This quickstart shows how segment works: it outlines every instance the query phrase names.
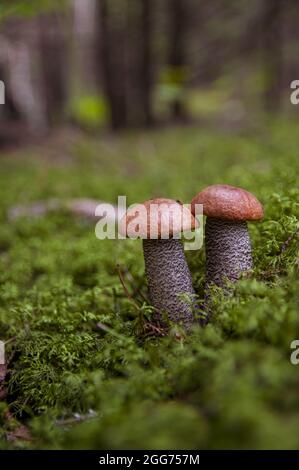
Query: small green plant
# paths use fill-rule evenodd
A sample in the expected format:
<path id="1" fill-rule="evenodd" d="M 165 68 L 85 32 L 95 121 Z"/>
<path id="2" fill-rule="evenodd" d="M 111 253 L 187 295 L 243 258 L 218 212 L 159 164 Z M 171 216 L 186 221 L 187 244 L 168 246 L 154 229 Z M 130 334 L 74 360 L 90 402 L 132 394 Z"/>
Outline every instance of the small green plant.
<path id="1" fill-rule="evenodd" d="M 96 130 L 107 122 L 107 116 L 108 114 L 107 105 L 103 97 L 99 96 L 100 95 L 95 96 L 89 95 L 91 96 L 81 96 L 73 100 L 71 107 L 70 113 L 75 122 L 83 128 L 87 130 Z"/>

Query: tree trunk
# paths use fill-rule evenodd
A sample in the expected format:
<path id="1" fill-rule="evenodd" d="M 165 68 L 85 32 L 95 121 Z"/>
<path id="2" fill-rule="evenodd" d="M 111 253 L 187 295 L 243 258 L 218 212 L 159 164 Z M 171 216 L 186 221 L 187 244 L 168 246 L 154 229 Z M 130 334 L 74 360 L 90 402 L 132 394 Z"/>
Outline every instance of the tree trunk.
<path id="1" fill-rule="evenodd" d="M 112 11 L 114 5 L 105 0 L 98 0 L 100 21 L 99 22 L 99 37 L 98 41 L 100 45 L 101 57 L 101 65 L 100 74 L 103 73 L 103 81 L 104 89 L 109 107 L 111 124 L 111 127 L 116 130 L 126 127 L 127 123 L 126 81 L 125 66 L 125 46 L 123 26 L 123 21 L 120 11 Z"/>
<path id="2" fill-rule="evenodd" d="M 96 0 L 89 0 L 89 3 L 84 0 L 73 0 L 73 13 L 72 36 L 72 50 L 71 73 L 71 93 L 70 100 L 74 96 L 75 98 L 84 94 L 94 94 L 97 88 L 96 71 L 94 56 L 95 42 L 95 29 L 96 23 L 95 19 L 96 5 Z"/>
<path id="3" fill-rule="evenodd" d="M 264 0 L 264 9 L 262 25 L 263 46 L 265 77 L 264 99 L 266 110 L 270 112 L 280 111 L 279 110 L 281 104 L 282 92 L 283 57 L 283 52 L 282 48 L 283 44 L 282 31 L 282 24 L 283 2 L 280 0 Z"/>
<path id="4" fill-rule="evenodd" d="M 7 45 L 7 63 L 9 87 L 13 103 L 22 118 L 32 133 L 38 135 L 42 135 L 46 133 L 48 129 L 47 121 L 45 117 L 44 101 L 40 87 L 40 72 L 39 67 L 33 67 L 33 64 L 39 63 L 38 58 L 38 53 L 37 49 L 33 43 L 28 43 L 25 41 L 9 41 Z"/>
<path id="5" fill-rule="evenodd" d="M 151 78 L 152 68 L 151 60 L 152 12 L 153 4 L 148 0 L 127 0 L 127 52 L 126 56 L 127 62 L 127 102 L 129 103 L 128 110 L 128 122 L 131 127 L 145 127 L 151 125 L 153 121 L 153 115 L 151 105 L 151 92 L 152 82 Z"/>
<path id="6" fill-rule="evenodd" d="M 152 27 L 153 21 L 152 17 L 153 5 L 153 1 L 150 5 L 150 0 L 142 0 L 141 25 L 141 52 L 142 56 L 141 60 L 140 81 L 142 90 L 141 97 L 141 103 L 143 108 L 144 118 L 144 125 L 149 126 L 153 124 L 152 97 L 152 68 L 153 70 L 152 61 Z"/>
<path id="7" fill-rule="evenodd" d="M 64 29 L 58 18 L 54 15 L 41 15 L 38 19 L 41 72 L 42 88 L 45 101 L 45 106 L 47 120 L 50 126 L 62 118 L 66 101 L 66 87 L 67 53 L 64 34 Z"/>
<path id="8" fill-rule="evenodd" d="M 171 104 L 171 113 L 174 119 L 180 120 L 186 118 L 186 112 L 184 104 L 183 96 L 182 96 L 185 83 L 186 61 L 185 41 L 186 39 L 186 0 L 169 0 L 170 33 L 169 36 L 169 65 L 172 84 L 178 87 L 178 96 L 174 98 Z"/>

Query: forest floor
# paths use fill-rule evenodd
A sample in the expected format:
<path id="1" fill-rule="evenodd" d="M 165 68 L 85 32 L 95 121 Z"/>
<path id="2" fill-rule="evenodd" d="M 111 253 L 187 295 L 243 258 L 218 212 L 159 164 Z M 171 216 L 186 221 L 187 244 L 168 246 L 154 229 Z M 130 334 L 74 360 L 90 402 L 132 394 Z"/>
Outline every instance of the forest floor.
<path id="1" fill-rule="evenodd" d="M 129 133 L 116 137 L 109 135 L 93 136 L 67 134 L 54 142 L 0 154 L 0 161 L 0 338 L 6 342 L 7 374 L 0 386 L 0 448 L 92 448 L 96 449 L 139 448 L 183 449 L 206 448 L 299 448 L 299 366 L 290 364 L 291 342 L 299 337 L 298 219 L 299 215 L 299 135 L 297 122 L 280 120 L 249 130 L 214 129 L 196 126 Z M 254 252 L 255 270 L 251 278 L 237 283 L 231 296 L 216 292 L 213 298 L 213 317 L 206 328 L 195 327 L 188 336 L 179 340 L 174 330 L 161 339 L 150 335 L 150 310 L 144 298 L 146 291 L 141 243 L 133 240 L 97 240 L 92 223 L 71 216 L 63 210 L 36 217 L 7 220 L 8 211 L 12 206 L 51 199 L 92 198 L 117 203 L 118 195 L 127 195 L 128 204 L 159 196 L 189 201 L 202 188 L 213 183 L 224 183 L 247 188 L 261 200 L 265 208 L 265 220 L 249 226 Z M 198 297 L 203 296 L 204 254 L 204 249 L 186 252 Z M 129 300 L 120 282 L 117 265 L 138 307 Z"/>

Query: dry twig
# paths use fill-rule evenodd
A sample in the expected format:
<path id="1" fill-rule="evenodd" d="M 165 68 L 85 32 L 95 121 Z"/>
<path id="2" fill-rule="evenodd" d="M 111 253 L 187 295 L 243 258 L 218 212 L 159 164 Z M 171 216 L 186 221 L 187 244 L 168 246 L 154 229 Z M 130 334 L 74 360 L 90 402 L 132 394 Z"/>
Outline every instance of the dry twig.
<path id="1" fill-rule="evenodd" d="M 280 250 L 279 255 L 281 255 L 285 252 L 289 245 L 294 239 L 299 232 L 299 226 L 288 238 L 282 245 Z"/>

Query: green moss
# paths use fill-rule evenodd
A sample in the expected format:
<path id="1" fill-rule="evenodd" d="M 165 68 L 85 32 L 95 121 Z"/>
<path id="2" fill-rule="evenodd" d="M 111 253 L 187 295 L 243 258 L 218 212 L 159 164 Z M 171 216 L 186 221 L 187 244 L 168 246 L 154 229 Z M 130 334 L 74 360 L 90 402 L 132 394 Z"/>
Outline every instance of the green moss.
<path id="1" fill-rule="evenodd" d="M 298 233 L 299 200 L 298 181 L 298 140 L 297 123 L 278 121 L 260 129 L 259 133 L 225 134 L 207 129 L 189 128 L 94 138 L 78 137 L 49 155 L 37 148 L 25 155 L 1 156 L 0 263 L 0 338 L 8 341 L 9 374 L 7 382 L 9 407 L 18 419 L 27 423 L 35 439 L 28 447 L 90 448 L 298 448 L 299 408 L 299 368 L 290 364 L 290 342 L 299 337 Z M 146 293 L 141 244 L 137 241 L 98 241 L 94 234 L 94 227 L 63 212 L 30 219 L 6 220 L 7 209 L 13 205 L 51 198 L 90 197 L 116 202 L 117 195 L 127 194 L 129 204 L 156 196 L 165 196 L 186 201 L 206 185 L 221 182 L 241 186 L 255 193 L 265 205 L 265 221 L 250 225 L 256 270 L 250 279 L 241 279 L 229 296 L 217 291 L 213 297 L 213 319 L 205 329 L 197 328 L 183 341 L 177 341 L 174 335 L 159 339 L 144 335 L 143 328 L 151 313 L 139 291 Z M 203 297 L 204 249 L 187 255 L 198 296 Z M 117 263 L 125 273 L 126 281 L 140 307 L 139 313 L 125 295 L 117 274 Z M 74 426 L 79 414 L 85 421 Z M 293 235 L 282 252 L 282 245 Z"/>

